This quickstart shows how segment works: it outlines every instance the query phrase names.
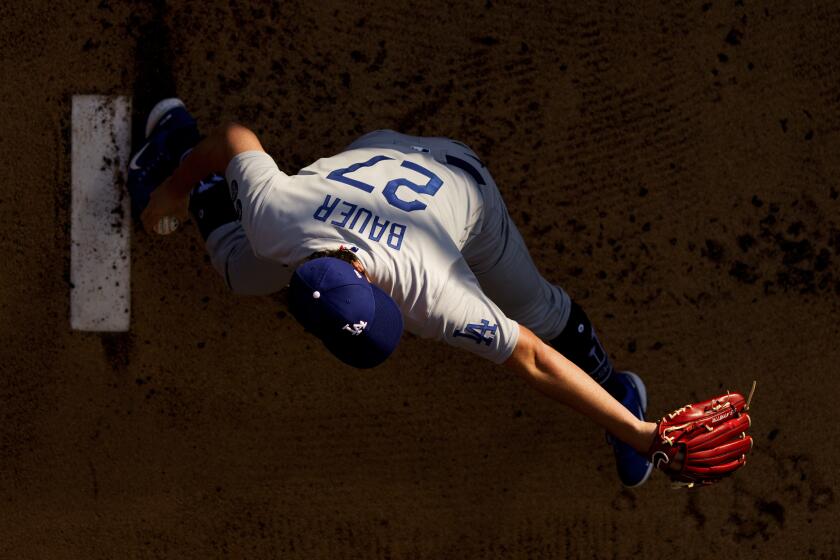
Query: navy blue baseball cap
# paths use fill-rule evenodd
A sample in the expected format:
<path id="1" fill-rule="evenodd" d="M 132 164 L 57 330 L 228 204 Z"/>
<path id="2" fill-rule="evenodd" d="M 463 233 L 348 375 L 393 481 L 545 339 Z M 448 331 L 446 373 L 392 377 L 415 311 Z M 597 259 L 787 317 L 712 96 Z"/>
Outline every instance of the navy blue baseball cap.
<path id="1" fill-rule="evenodd" d="M 400 310 L 392 298 L 375 285 L 371 283 L 349 263 L 333 257 L 320 257 L 304 263 L 295 270 L 289 285 L 289 303 L 290 311 L 306 330 L 316 335 L 335 356 L 348 365 L 358 368 L 372 368 L 383 362 L 397 347 L 403 330 L 403 322 Z"/>

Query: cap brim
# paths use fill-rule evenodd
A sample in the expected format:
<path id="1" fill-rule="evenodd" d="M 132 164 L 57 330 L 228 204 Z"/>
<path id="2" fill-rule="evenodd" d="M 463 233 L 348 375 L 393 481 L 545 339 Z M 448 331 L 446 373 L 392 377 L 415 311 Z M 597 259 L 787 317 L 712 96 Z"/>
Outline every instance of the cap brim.
<path id="1" fill-rule="evenodd" d="M 367 327 L 362 335 L 354 336 L 348 333 L 342 332 L 332 337 L 322 339 L 327 348 L 338 358 L 343 362 L 353 367 L 366 369 L 375 367 L 385 361 L 396 348 L 400 340 L 403 329 L 403 322 L 400 310 L 392 298 L 375 285 L 371 284 L 375 307 L 375 318 Z"/>

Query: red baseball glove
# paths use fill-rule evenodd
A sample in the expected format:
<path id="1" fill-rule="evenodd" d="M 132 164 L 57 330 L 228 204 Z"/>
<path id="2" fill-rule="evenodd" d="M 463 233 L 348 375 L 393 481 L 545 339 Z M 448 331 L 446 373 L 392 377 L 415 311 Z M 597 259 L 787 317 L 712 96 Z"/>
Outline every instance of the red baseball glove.
<path id="1" fill-rule="evenodd" d="M 710 485 L 733 473 L 746 463 L 746 455 L 752 447 L 752 438 L 746 433 L 752 421 L 746 412 L 755 387 L 755 383 L 748 400 L 738 393 L 730 393 L 705 401 L 684 406 L 666 415 L 658 422 L 657 433 L 648 454 L 652 463 L 667 474 L 675 487 L 691 487 L 696 484 Z"/>

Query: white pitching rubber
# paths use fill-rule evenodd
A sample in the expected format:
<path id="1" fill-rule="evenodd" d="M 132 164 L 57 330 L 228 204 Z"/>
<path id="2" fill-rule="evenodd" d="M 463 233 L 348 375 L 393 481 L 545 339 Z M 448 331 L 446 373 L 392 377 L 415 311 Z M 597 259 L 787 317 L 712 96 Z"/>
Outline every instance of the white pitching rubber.
<path id="1" fill-rule="evenodd" d="M 71 175 L 72 198 L 71 211 L 70 324 L 72 329 L 88 331 L 128 331 L 130 319 L 130 202 L 126 188 L 127 170 L 130 154 L 131 120 L 130 98 L 118 96 L 78 95 L 72 98 Z"/>

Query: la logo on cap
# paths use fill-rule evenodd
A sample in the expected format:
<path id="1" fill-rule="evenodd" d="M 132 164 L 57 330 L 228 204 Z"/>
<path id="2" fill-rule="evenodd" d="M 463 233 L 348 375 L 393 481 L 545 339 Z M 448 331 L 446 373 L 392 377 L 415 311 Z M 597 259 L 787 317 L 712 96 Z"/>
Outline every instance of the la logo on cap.
<path id="1" fill-rule="evenodd" d="M 357 368 L 372 368 L 382 363 L 397 348 L 403 329 L 403 323 L 401 311 L 396 302 L 383 290 L 371 282 L 350 263 L 333 257 L 319 257 L 305 262 L 296 268 L 290 281 L 288 297 L 290 311 L 303 327 L 321 339 L 328 350 L 344 363 Z"/>
<path id="2" fill-rule="evenodd" d="M 352 327 L 348 324 L 344 325 L 343 330 L 350 332 L 354 336 L 360 335 L 367 326 L 367 321 L 360 321 L 357 323 L 353 323 Z"/>

